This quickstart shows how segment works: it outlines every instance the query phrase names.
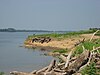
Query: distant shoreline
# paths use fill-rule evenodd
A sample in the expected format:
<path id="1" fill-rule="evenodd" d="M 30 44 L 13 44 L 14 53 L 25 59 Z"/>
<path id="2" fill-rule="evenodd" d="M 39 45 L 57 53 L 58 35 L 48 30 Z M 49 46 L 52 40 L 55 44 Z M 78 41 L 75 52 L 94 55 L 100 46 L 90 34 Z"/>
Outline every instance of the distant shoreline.
<path id="1" fill-rule="evenodd" d="M 20 30 L 22 31 L 0 31 L 1 32 L 54 32 L 52 31 L 26 31 Z"/>
<path id="2" fill-rule="evenodd" d="M 69 31 L 55 31 L 43 30 L 19 30 L 12 28 L 7 28 L 5 29 L 0 29 L 0 32 L 71 32 Z"/>
<path id="3" fill-rule="evenodd" d="M 5 29 L 0 29 L 0 32 L 51 32 L 53 31 L 41 30 L 17 30 L 13 28 L 9 28 Z"/>

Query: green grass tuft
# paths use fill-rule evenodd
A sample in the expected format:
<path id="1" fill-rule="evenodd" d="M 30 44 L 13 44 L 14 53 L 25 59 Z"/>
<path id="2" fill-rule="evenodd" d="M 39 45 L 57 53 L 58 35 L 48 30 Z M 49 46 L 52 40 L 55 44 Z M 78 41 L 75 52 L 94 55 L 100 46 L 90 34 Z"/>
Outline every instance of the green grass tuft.
<path id="1" fill-rule="evenodd" d="M 53 50 L 54 54 L 56 52 L 63 53 L 67 53 L 67 50 L 65 49 L 61 49 L 63 50 Z"/>
<path id="2" fill-rule="evenodd" d="M 90 42 L 88 41 L 86 41 L 78 46 L 76 48 L 75 53 L 74 51 L 73 56 L 76 56 L 82 53 L 83 51 L 82 44 L 85 48 L 85 49 L 89 50 L 93 50 L 93 45 L 95 47 L 99 47 L 100 45 L 100 39 L 96 39 Z M 99 51 L 100 51 L 100 50 L 99 49 Z"/>
<path id="3" fill-rule="evenodd" d="M 90 65 L 86 67 L 81 71 L 82 75 L 99 75 L 97 73 L 97 69 L 95 67 L 96 64 L 94 62 L 90 64 Z"/>

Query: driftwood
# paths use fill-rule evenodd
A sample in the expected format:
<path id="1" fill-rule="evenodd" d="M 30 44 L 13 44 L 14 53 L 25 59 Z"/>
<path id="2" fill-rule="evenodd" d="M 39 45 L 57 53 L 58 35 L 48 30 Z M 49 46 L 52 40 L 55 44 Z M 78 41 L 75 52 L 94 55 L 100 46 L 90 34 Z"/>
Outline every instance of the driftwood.
<path id="1" fill-rule="evenodd" d="M 88 61 L 84 66 L 80 67 L 79 71 L 80 71 L 90 64 L 90 62 L 92 58 L 92 52 L 90 52 L 90 57 L 89 55 Z"/>
<path id="2" fill-rule="evenodd" d="M 72 49 L 77 46 L 80 45 L 80 44 L 85 42 L 85 38 L 81 39 L 83 40 L 80 40 L 73 45 L 70 49 Z"/>
<path id="3" fill-rule="evenodd" d="M 100 69 L 100 65 L 98 65 L 94 66 L 98 69 Z"/>
<path id="4" fill-rule="evenodd" d="M 95 63 L 98 65 L 100 65 L 100 60 L 97 62 Z"/>
<path id="5" fill-rule="evenodd" d="M 29 73 L 21 72 L 15 71 L 10 72 L 11 75 L 29 75 Z M 30 75 L 31 75 L 31 74 L 30 73 Z M 32 73 L 32 75 L 33 75 L 33 74 Z"/>
<path id="6" fill-rule="evenodd" d="M 65 56 L 61 54 L 59 57 L 61 60 L 62 58 L 62 61 L 66 62 L 66 57 Z"/>
<path id="7" fill-rule="evenodd" d="M 79 70 L 79 68 L 87 63 L 90 52 L 87 50 L 85 51 L 78 57 L 77 58 L 74 63 L 73 62 L 70 66 L 69 64 L 68 70 L 69 75 L 70 74 L 74 73 Z"/>
<path id="8" fill-rule="evenodd" d="M 45 68 L 39 70 L 39 71 L 36 72 L 36 74 L 38 74 L 47 70 L 48 69 L 48 65 L 47 67 L 43 67 Z"/>
<path id="9" fill-rule="evenodd" d="M 83 54 L 82 52 L 79 56 L 75 57 L 72 57 L 72 53 L 74 53 L 72 51 L 70 52 L 69 53 L 67 56 L 61 55 L 59 56 L 63 62 L 58 64 L 57 63 L 55 59 L 52 60 L 49 66 L 45 67 L 44 68 L 37 71 L 38 70 L 35 70 L 29 73 L 24 72 L 20 72 L 16 71 L 10 72 L 11 75 L 81 75 L 80 71 L 87 66 L 92 62 L 96 62 L 96 66 L 95 67 L 99 69 L 100 69 L 100 52 L 99 54 L 96 50 L 100 49 L 100 47 L 94 48 L 92 48 L 94 49 L 90 51 L 85 49 L 83 45 Z"/>
<path id="10" fill-rule="evenodd" d="M 90 43 L 96 33 L 100 31 L 98 30 L 95 32 L 94 32 L 90 39 Z"/>
<path id="11" fill-rule="evenodd" d="M 100 47 L 98 47 L 94 49 L 91 51 L 95 51 L 100 49 Z"/>
<path id="12" fill-rule="evenodd" d="M 35 71 L 30 72 L 30 74 L 36 74 L 37 70 L 33 70 Z"/>
<path id="13" fill-rule="evenodd" d="M 48 72 L 52 70 L 52 67 L 54 67 L 56 63 L 56 60 L 53 59 L 48 67 L 49 68 L 45 71 Z"/>
<path id="14" fill-rule="evenodd" d="M 69 63 L 72 53 L 72 51 L 70 51 L 69 55 L 67 57 L 65 67 L 66 69 L 68 67 Z"/>

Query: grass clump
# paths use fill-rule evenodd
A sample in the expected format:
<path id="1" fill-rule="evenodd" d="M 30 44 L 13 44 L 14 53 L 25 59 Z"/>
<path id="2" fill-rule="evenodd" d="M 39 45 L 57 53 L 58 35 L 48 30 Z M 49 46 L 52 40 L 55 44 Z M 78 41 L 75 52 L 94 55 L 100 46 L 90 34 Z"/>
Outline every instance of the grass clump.
<path id="1" fill-rule="evenodd" d="M 78 46 L 76 48 L 75 53 L 74 51 L 73 56 L 76 56 L 82 53 L 83 51 L 82 45 L 83 47 L 84 45 L 85 49 L 89 50 L 93 50 L 93 45 L 95 47 L 99 47 L 100 45 L 100 39 L 96 39 L 90 42 L 88 41 L 86 41 Z M 100 50 L 99 49 L 99 51 L 100 51 Z"/>
<path id="2" fill-rule="evenodd" d="M 83 52 L 82 45 L 78 45 L 80 46 L 77 46 L 75 52 L 74 50 L 73 56 L 77 56 Z"/>
<path id="3" fill-rule="evenodd" d="M 96 39 L 92 41 L 91 42 L 87 41 L 83 43 L 83 46 L 88 50 L 92 50 L 94 45 L 94 47 L 99 47 L 100 45 L 100 39 Z"/>
<path id="4" fill-rule="evenodd" d="M 95 35 L 100 36 L 100 29 L 99 32 Z"/>
<path id="5" fill-rule="evenodd" d="M 53 53 L 57 52 L 62 53 L 67 53 L 67 50 L 65 49 L 61 49 L 63 50 L 53 50 Z"/>
<path id="6" fill-rule="evenodd" d="M 86 67 L 81 71 L 82 75 L 99 75 L 97 73 L 97 69 L 95 67 L 96 64 L 93 62 L 88 66 Z"/>

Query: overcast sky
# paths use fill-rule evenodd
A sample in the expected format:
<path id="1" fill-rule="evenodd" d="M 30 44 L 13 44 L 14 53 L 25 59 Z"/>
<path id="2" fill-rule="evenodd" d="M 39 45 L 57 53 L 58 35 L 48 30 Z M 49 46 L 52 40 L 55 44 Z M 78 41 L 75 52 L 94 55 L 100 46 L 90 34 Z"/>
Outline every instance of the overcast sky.
<path id="1" fill-rule="evenodd" d="M 80 30 L 87 29 L 91 27 L 100 27 L 100 0 L 0 0 L 0 28 L 9 28 L 23 29 L 42 30 L 75 30 Z"/>

